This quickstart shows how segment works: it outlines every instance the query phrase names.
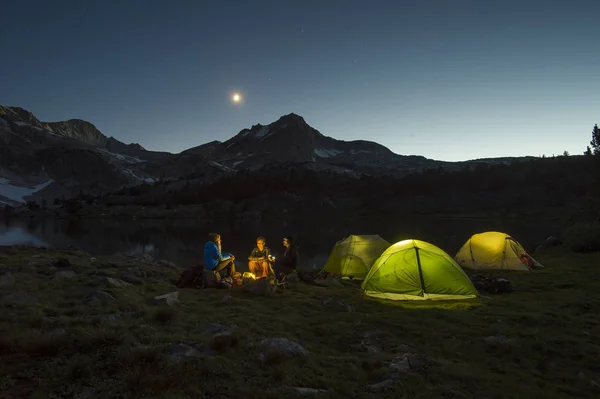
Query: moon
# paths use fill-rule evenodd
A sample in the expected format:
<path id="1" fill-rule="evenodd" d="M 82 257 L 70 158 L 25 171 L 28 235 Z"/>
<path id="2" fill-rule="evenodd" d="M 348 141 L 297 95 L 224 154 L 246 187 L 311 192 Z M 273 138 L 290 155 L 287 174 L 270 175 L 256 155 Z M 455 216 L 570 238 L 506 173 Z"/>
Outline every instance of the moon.
<path id="1" fill-rule="evenodd" d="M 232 101 L 235 103 L 237 103 L 241 102 L 242 98 L 240 94 L 238 93 L 233 93 L 232 97 Z"/>

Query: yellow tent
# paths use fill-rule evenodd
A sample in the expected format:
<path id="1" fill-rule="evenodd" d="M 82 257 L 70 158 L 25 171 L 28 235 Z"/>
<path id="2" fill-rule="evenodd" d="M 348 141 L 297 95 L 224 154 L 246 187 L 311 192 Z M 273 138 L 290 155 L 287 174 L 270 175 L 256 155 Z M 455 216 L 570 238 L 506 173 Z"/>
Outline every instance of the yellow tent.
<path id="1" fill-rule="evenodd" d="M 468 277 L 458 264 L 446 252 L 432 244 L 418 240 L 410 239 L 401 241 L 389 247 L 374 263 L 362 285 L 365 295 L 380 298 L 394 300 L 460 300 L 478 297 L 477 291 Z"/>
<path id="2" fill-rule="evenodd" d="M 544 267 L 541 264 L 531 257 L 519 243 L 506 233 L 491 231 L 472 235 L 456 254 L 455 259 L 462 267 L 477 270 L 530 270 L 537 267 Z"/>
<path id="3" fill-rule="evenodd" d="M 364 279 L 373 263 L 391 244 L 378 235 L 351 235 L 346 238 L 337 242 L 334 247 L 323 269 L 323 270 L 344 278 Z"/>

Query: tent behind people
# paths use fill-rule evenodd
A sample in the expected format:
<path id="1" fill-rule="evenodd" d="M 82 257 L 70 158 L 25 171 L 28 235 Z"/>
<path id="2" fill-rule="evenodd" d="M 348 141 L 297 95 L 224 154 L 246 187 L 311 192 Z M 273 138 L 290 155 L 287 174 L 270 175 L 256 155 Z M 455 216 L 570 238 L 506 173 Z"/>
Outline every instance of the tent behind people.
<path id="1" fill-rule="evenodd" d="M 364 279 L 373 263 L 391 244 L 378 235 L 351 235 L 346 238 L 337 242 L 334 247 L 323 269 L 323 270 L 344 278 Z"/>
<path id="2" fill-rule="evenodd" d="M 544 267 L 527 253 L 520 243 L 519 243 L 506 233 L 491 231 L 472 235 L 456 254 L 455 259 L 462 267 L 477 270 L 530 270 L 535 267 Z"/>
<path id="3" fill-rule="evenodd" d="M 468 277 L 456 262 L 446 252 L 432 244 L 418 240 L 409 239 L 397 243 L 391 246 L 376 260 L 362 284 L 362 289 L 366 295 L 385 299 L 398 300 L 457 300 L 474 298 L 479 294 Z"/>

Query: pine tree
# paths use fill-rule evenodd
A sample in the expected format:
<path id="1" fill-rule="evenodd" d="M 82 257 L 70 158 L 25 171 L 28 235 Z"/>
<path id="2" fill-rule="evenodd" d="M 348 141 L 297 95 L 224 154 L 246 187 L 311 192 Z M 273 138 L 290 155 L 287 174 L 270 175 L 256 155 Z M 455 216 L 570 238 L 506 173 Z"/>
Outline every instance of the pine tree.
<path id="1" fill-rule="evenodd" d="M 600 155 L 600 129 L 597 124 L 596 124 L 593 129 L 592 134 L 592 139 L 590 142 L 590 144 L 593 150 L 594 155 Z"/>

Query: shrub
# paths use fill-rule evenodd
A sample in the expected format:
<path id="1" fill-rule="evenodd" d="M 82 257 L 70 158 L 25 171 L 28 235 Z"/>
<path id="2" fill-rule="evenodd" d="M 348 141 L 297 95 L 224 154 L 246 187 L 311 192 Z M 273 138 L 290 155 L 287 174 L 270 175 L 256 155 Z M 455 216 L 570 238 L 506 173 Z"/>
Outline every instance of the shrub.
<path id="1" fill-rule="evenodd" d="M 594 222 L 582 222 L 584 223 L 579 223 L 572 226 L 566 230 L 564 235 L 565 239 L 565 245 L 573 251 L 576 252 L 589 252 L 600 251 L 600 223 Z"/>

